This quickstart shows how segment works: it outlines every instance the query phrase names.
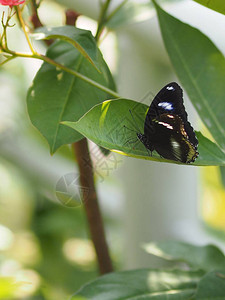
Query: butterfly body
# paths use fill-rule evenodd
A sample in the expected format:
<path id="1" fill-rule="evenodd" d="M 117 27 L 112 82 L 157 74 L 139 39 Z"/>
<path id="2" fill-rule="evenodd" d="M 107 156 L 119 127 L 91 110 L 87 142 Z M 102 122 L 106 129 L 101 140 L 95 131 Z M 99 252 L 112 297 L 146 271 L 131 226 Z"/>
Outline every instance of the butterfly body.
<path id="1" fill-rule="evenodd" d="M 173 82 L 164 87 L 156 96 L 153 100 L 150 106 L 146 116 L 144 128 L 144 134 L 138 133 L 137 134 L 138 139 L 142 142 L 147 149 L 151 151 L 155 150 L 164 158 L 187 163 L 194 162 L 198 155 L 197 149 L 198 143 L 195 133 L 187 118 L 187 114 L 184 107 L 183 100 L 183 94 L 182 90 L 178 84 Z"/>

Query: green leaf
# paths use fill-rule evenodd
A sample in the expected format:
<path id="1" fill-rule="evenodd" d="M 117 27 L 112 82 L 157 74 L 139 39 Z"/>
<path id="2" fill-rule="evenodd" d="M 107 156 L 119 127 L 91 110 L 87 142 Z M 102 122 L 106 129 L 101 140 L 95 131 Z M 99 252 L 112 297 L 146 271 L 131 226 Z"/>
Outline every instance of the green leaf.
<path id="1" fill-rule="evenodd" d="M 87 299 L 104 300 L 130 299 L 134 300 L 155 299 L 159 300 L 172 299 L 190 299 L 194 292 L 195 291 L 197 282 L 199 281 L 203 274 L 201 271 L 161 270 L 139 269 L 141 270 L 136 270 L 112 273 L 101 277 L 83 286 L 71 299 L 72 300 L 76 299 L 75 296 L 82 296 Z"/>
<path id="2" fill-rule="evenodd" d="M 100 72 L 99 56 L 99 52 L 97 47 L 96 42 L 91 32 L 87 30 L 77 28 L 73 26 L 67 25 L 66 26 L 54 27 L 41 27 L 35 30 L 33 37 L 38 40 L 47 39 L 47 40 L 52 39 L 58 39 L 63 40 L 73 45 L 86 59 L 90 61 L 93 66 Z"/>
<path id="3" fill-rule="evenodd" d="M 181 163 L 168 160 L 162 158 L 154 151 L 151 157 L 142 143 L 138 141 L 136 133 L 139 132 L 143 132 L 145 116 L 148 109 L 147 105 L 136 102 L 132 100 L 124 99 L 119 99 L 117 100 L 112 100 L 106 101 L 99 105 L 97 105 L 87 113 L 77 122 L 63 122 L 63 124 L 67 125 L 101 146 L 108 149 L 128 156 L 150 160 L 174 163 Z M 200 133 L 196 133 L 199 141 L 199 147 L 198 149 L 200 154 L 193 165 L 225 165 L 225 155 L 218 147 L 218 146 L 209 140 Z M 134 121 L 129 111 L 131 109 Z"/>
<path id="4" fill-rule="evenodd" d="M 197 288 L 197 292 L 194 299 L 201 300 L 225 300 L 225 270 L 220 271 L 218 270 L 219 271 L 214 271 L 206 274 L 200 281 Z"/>
<path id="5" fill-rule="evenodd" d="M 225 14 L 225 4 L 224 0 L 193 0 L 196 2 L 203 5 L 204 6 L 205 6 L 222 14 Z"/>
<path id="6" fill-rule="evenodd" d="M 225 124 L 224 120 L 225 102 L 225 59 L 223 55 L 210 40 L 210 39 L 198 30 L 184 23 L 168 14 L 159 7 L 154 0 L 153 1 L 157 10 L 157 12 L 162 34 L 166 48 L 179 79 L 187 92 L 200 117 L 220 147 L 225 150 Z"/>
<path id="7" fill-rule="evenodd" d="M 168 241 L 163 242 L 155 242 L 144 245 L 144 249 L 149 253 L 161 257 L 168 260 L 172 260 L 184 262 L 190 266 L 194 268 L 199 268 L 207 271 L 211 271 L 220 268 L 225 268 L 225 257 L 223 253 L 216 247 L 212 245 L 202 246 L 196 246 L 182 242 Z"/>
<path id="8" fill-rule="evenodd" d="M 223 185 L 224 189 L 225 187 L 225 168 L 224 167 L 220 167 L 221 181 Z"/>
<path id="9" fill-rule="evenodd" d="M 201 132 L 196 132 L 196 133 L 199 143 L 198 152 L 199 150 L 200 155 L 197 159 L 196 165 L 199 165 L 201 164 L 203 166 L 209 165 L 214 166 L 212 165 L 224 166 L 225 164 L 225 154 L 217 145 L 201 134 Z M 199 160 L 199 164 L 198 164 L 198 160 Z"/>
<path id="10" fill-rule="evenodd" d="M 47 140 L 49 144 L 51 153 L 54 153 L 61 145 L 71 143 L 79 140 L 83 137 L 81 134 L 71 129 L 61 125 L 60 122 L 65 120 L 74 121 L 78 120 L 83 114 L 96 104 L 101 102 L 108 98 L 107 94 L 99 89 L 68 73 L 54 67 L 44 62 L 36 75 L 32 85 L 28 91 L 27 100 L 28 112 L 32 123 L 42 134 Z M 112 77 L 109 70 L 100 53 L 99 54 L 99 64 L 101 73 L 94 69 L 86 59 L 71 45 L 62 41 L 53 44 L 47 52 L 47 56 L 70 68 L 80 72 L 80 73 L 105 86 L 115 89 Z"/>

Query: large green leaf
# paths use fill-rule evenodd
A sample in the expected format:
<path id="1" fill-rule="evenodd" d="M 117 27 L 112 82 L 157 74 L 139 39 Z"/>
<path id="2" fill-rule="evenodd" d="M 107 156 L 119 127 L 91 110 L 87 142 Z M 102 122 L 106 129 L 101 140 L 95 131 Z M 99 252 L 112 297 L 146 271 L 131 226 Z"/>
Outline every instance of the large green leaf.
<path id="1" fill-rule="evenodd" d="M 103 276 L 83 286 L 70 300 L 75 300 L 77 296 L 82 296 L 86 299 L 105 300 L 117 300 L 126 299 L 139 300 L 155 299 L 159 300 L 172 299 L 182 300 L 189 299 L 194 294 L 197 283 L 203 275 L 202 271 L 162 270 L 154 270 L 142 269 L 140 270 L 136 270 L 113 273 Z"/>
<path id="2" fill-rule="evenodd" d="M 74 121 L 78 120 L 81 116 L 97 103 L 100 103 L 108 97 L 106 93 L 74 76 L 44 62 L 37 73 L 32 85 L 28 91 L 27 102 L 29 116 L 33 124 L 43 135 L 47 139 L 52 154 L 62 145 L 74 142 L 82 138 L 81 134 L 71 129 L 61 125 L 60 122 L 65 120 Z M 114 89 L 113 79 L 107 66 L 100 52 L 98 56 L 101 73 L 99 73 L 71 44 L 61 41 L 52 44 L 47 53 L 47 56 L 70 68 L 75 70 L 105 86 Z"/>
<path id="3" fill-rule="evenodd" d="M 225 14 L 225 4 L 224 0 L 194 0 L 194 1 L 207 7 L 220 13 Z"/>
<path id="4" fill-rule="evenodd" d="M 87 59 L 98 69 L 100 68 L 99 61 L 99 52 L 97 47 L 96 42 L 91 32 L 87 30 L 77 28 L 73 26 L 67 25 L 66 26 L 54 27 L 41 27 L 35 30 L 33 37 L 38 40 L 43 39 L 58 39 L 63 40 L 70 43 Z"/>
<path id="5" fill-rule="evenodd" d="M 184 23 L 168 14 L 164 11 L 153 1 L 157 10 L 159 21 L 164 42 L 172 63 L 181 82 L 188 94 L 200 117 L 220 147 L 225 150 L 225 124 L 224 120 L 225 102 L 225 59 L 223 55 L 210 40 L 210 39 L 198 30 Z"/>
<path id="6" fill-rule="evenodd" d="M 97 105 L 87 113 L 77 122 L 63 122 L 63 124 L 67 125 L 101 146 L 116 152 L 129 156 L 157 161 L 174 162 L 170 160 L 166 160 L 162 158 L 154 151 L 151 157 L 143 144 L 137 140 L 136 132 L 143 132 L 145 116 L 148 109 L 147 105 L 136 102 L 132 100 L 124 99 L 119 99 L 117 100 L 112 100 L 106 101 L 99 105 Z M 194 163 L 194 165 L 225 165 L 225 155 L 218 147 L 218 146 L 209 140 L 200 133 L 197 133 L 199 143 L 199 147 L 198 149 L 200 154 Z M 129 110 L 133 111 L 131 116 Z M 133 116 L 135 120 L 131 117 Z"/>
<path id="7" fill-rule="evenodd" d="M 219 271 L 214 271 L 206 274 L 200 281 L 198 285 L 197 292 L 194 299 L 201 300 L 225 300 L 225 270 L 217 270 Z"/>
<path id="8" fill-rule="evenodd" d="M 223 253 L 216 247 L 212 245 L 202 246 L 196 246 L 186 243 L 182 242 L 168 241 L 164 241 L 160 242 L 155 242 L 144 245 L 145 250 L 149 253 L 163 258 L 168 260 L 172 260 L 181 261 L 186 263 L 190 266 L 194 268 L 200 268 L 207 271 L 211 271 L 220 268 L 225 270 L 225 257 Z"/>

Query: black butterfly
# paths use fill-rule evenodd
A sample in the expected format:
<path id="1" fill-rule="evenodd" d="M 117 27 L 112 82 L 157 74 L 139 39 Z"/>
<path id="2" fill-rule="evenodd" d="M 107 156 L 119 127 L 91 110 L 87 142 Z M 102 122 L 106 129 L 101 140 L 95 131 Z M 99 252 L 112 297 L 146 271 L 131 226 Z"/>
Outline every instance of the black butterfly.
<path id="1" fill-rule="evenodd" d="M 194 131 L 187 119 L 187 114 L 183 102 L 183 92 L 180 86 L 176 83 L 172 82 L 163 87 L 155 97 L 152 102 L 147 113 L 144 126 L 144 134 L 138 133 L 137 134 L 138 139 L 142 142 L 147 149 L 151 151 L 156 150 L 163 158 L 186 163 L 194 162 L 199 153 L 197 152 L 198 142 Z"/>

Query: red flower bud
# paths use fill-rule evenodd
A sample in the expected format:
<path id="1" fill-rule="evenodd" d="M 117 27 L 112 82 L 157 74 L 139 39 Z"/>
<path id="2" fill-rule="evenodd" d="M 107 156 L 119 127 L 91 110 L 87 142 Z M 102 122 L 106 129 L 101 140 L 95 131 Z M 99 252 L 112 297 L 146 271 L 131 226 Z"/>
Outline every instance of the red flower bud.
<path id="1" fill-rule="evenodd" d="M 11 6 L 16 6 L 24 3 L 26 1 L 24 0 L 0 0 L 0 4 L 3 5 L 13 7 Z"/>

